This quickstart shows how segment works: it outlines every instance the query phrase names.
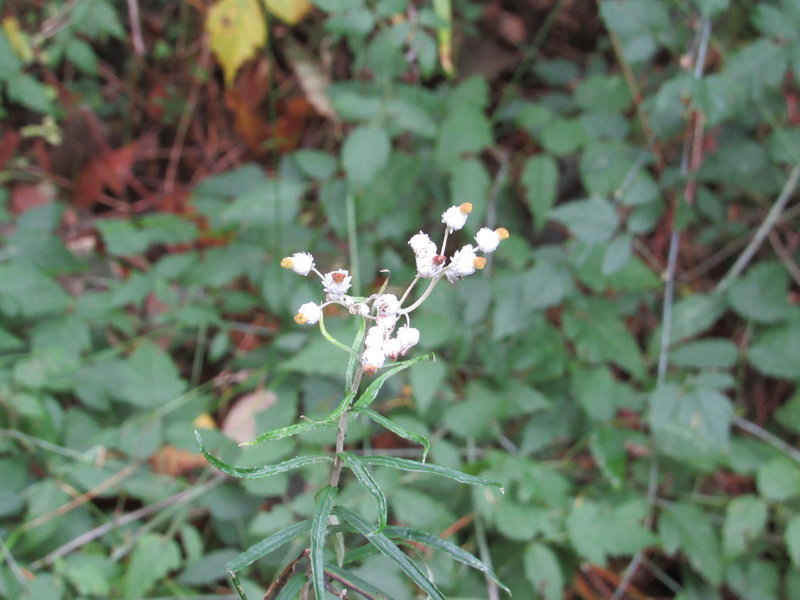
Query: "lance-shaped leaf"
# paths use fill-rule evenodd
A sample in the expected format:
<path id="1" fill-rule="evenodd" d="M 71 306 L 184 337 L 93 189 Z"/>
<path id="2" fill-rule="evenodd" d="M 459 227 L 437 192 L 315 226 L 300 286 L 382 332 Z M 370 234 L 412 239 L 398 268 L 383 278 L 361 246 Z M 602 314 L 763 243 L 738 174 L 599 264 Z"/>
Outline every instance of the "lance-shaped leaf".
<path id="1" fill-rule="evenodd" d="M 310 421 L 310 420 L 269 431 L 259 436 L 253 441 L 241 443 L 240 446 L 246 446 L 258 444 L 270 440 L 277 440 L 307 432 L 328 428 L 335 428 L 336 424 L 327 420 L 319 421 Z"/>
<path id="2" fill-rule="evenodd" d="M 275 598 L 274 600 L 296 600 L 307 580 L 305 576 L 301 574 L 298 574 L 290 579 L 280 592 Z M 265 600 L 272 600 L 272 599 L 265 596 Z"/>
<path id="3" fill-rule="evenodd" d="M 433 600 L 445 600 L 444 596 L 432 582 L 428 579 L 420 568 L 399 549 L 397 545 L 382 533 L 373 533 L 371 524 L 358 515 L 342 507 L 336 507 L 335 513 L 365 536 L 369 542 L 383 554 L 392 560 Z"/>
<path id="4" fill-rule="evenodd" d="M 354 412 L 358 414 L 362 414 L 368 417 L 377 423 L 401 438 L 417 443 L 423 446 L 423 451 L 422 462 L 424 463 L 430 448 L 430 440 L 425 436 L 411 431 L 396 424 L 391 420 L 368 408 L 355 408 Z"/>
<path id="5" fill-rule="evenodd" d="M 361 347 L 366 333 L 366 319 L 361 318 L 359 324 L 359 328 L 354 339 L 353 346 L 354 353 L 350 356 L 346 372 L 346 391 L 350 391 L 353 385 L 356 367 L 358 366 L 358 355 L 357 353 Z"/>
<path id="6" fill-rule="evenodd" d="M 388 511 L 386 497 L 375 480 L 356 455 L 350 452 L 342 452 L 339 455 L 344 463 L 356 476 L 360 482 L 374 498 L 377 504 L 378 510 L 378 527 L 375 532 L 381 532 L 386 525 Z"/>
<path id="7" fill-rule="evenodd" d="M 482 572 L 493 580 L 510 595 L 510 591 L 499 579 L 490 567 L 474 556 L 460 547 L 440 538 L 415 529 L 405 527 L 389 526 L 384 529 L 384 534 L 391 538 L 397 538 L 421 543 L 442 550 L 458 561 L 472 568 Z"/>
<path id="8" fill-rule="evenodd" d="M 313 420 L 306 418 L 308 423 L 330 423 L 335 425 L 339 417 L 345 412 L 352 402 L 352 401 L 355 396 L 355 392 L 348 392 L 343 398 L 338 406 L 334 410 L 321 420 Z"/>
<path id="9" fill-rule="evenodd" d="M 433 353 L 428 354 L 412 358 L 390 368 L 377 377 L 375 379 L 360 396 L 353 406 L 356 408 L 363 408 L 368 406 L 373 402 L 385 381 L 390 377 L 401 371 L 406 369 L 416 363 L 427 360 L 433 359 Z"/>
<path id="10" fill-rule="evenodd" d="M 225 566 L 226 570 L 235 572 L 249 565 L 269 553 L 277 549 L 288 542 L 311 529 L 311 520 L 304 520 L 281 529 L 263 540 L 252 546 L 236 558 L 228 562 Z"/>
<path id="11" fill-rule="evenodd" d="M 255 479 L 266 477 L 298 468 L 309 465 L 324 462 L 333 462 L 330 457 L 321 455 L 296 457 L 273 465 L 268 465 L 257 467 L 238 467 L 224 462 L 209 453 L 203 443 L 199 432 L 195 431 L 195 436 L 200 448 L 202 454 L 212 466 L 225 473 L 238 478 Z"/>
<path id="12" fill-rule="evenodd" d="M 378 456 L 361 456 L 362 464 L 376 466 L 383 466 L 411 472 L 415 472 L 426 473 L 446 477 L 462 483 L 476 485 L 491 486 L 500 487 L 502 492 L 502 485 L 498 482 L 481 477 L 471 475 L 445 467 L 423 463 L 416 461 L 394 457 Z"/>
<path id="13" fill-rule="evenodd" d="M 312 580 L 316 598 L 323 599 L 325 595 L 324 550 L 327 532 L 328 519 L 332 509 L 337 491 L 336 487 L 329 485 L 322 489 L 318 498 L 316 508 L 311 527 L 310 559 L 312 574 Z"/>

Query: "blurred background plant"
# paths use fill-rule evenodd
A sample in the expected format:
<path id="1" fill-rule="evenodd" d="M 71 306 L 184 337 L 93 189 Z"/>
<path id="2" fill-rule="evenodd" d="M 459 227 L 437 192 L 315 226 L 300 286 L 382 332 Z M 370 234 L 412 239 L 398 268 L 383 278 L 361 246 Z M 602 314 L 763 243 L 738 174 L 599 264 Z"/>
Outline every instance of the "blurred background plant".
<path id="1" fill-rule="evenodd" d="M 433 462 L 504 483 L 506 494 L 377 469 L 374 475 L 390 499 L 390 523 L 433 531 L 481 557 L 519 598 L 785 599 L 800 597 L 800 394 L 799 234 L 796 190 L 800 169 L 800 9 L 795 1 L 688 0 L 292 1 L 37 0 L 0 3 L 0 221 L 0 345 L 0 595 L 12 599 L 234 597 L 223 568 L 241 549 L 314 512 L 314 494 L 328 477 L 324 464 L 243 483 L 213 473 L 199 453 L 191 430 L 200 427 L 207 446 L 234 464 L 257 466 L 333 445 L 325 431 L 242 450 L 236 444 L 303 415 L 324 416 L 336 406 L 344 368 L 319 335 L 292 326 L 294 308 L 317 297 L 312 284 L 279 268 L 280 257 L 304 249 L 350 269 L 362 292 L 376 291 L 387 267 L 397 282 L 413 278 L 406 240 L 450 205 L 472 201 L 476 211 L 458 241 L 465 244 L 482 223 L 511 225 L 513 232 L 483 271 L 492 276 L 438 289 L 415 319 L 423 348 L 446 359 L 417 365 L 387 383 L 374 408 L 430 439 Z M 414 549 L 448 598 L 498 598 L 496 583 L 442 555 Z M 419 596 L 392 561 L 368 555 L 356 572 L 398 600 Z M 257 598 L 305 542 L 270 554 L 243 573 L 243 588 Z M 363 426 L 352 430 L 352 449 L 416 458 L 418 450 L 392 434 Z M 361 514 L 374 514 L 373 498 L 348 478 L 338 498 Z M 330 314 L 325 325 L 343 335 L 346 320 Z"/>

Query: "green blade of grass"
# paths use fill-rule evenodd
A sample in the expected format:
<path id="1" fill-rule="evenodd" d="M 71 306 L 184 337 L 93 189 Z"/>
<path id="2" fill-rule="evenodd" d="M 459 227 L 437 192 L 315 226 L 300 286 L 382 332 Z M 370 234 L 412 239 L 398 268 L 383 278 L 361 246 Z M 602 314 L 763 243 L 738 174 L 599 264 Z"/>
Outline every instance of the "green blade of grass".
<path id="1" fill-rule="evenodd" d="M 427 473 L 444 477 L 466 484 L 500 487 L 502 491 L 502 485 L 498 482 L 476 476 L 471 475 L 445 467 L 423 463 L 416 461 L 394 457 L 378 456 L 364 456 L 360 458 L 364 465 L 383 466 L 411 472 Z"/>

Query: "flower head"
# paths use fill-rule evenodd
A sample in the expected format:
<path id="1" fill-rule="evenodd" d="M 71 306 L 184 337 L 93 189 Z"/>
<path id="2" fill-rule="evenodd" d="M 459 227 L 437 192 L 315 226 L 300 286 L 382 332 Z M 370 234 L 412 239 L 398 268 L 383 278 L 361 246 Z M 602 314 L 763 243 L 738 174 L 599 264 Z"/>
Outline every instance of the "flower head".
<path id="1" fill-rule="evenodd" d="M 466 222 L 467 216 L 472 212 L 472 203 L 466 202 L 458 206 L 452 206 L 445 211 L 442 216 L 442 222 L 446 224 L 449 229 L 456 230 L 460 230 Z"/>
<path id="2" fill-rule="evenodd" d="M 382 350 L 385 356 L 392 359 L 392 360 L 396 360 L 402 353 L 402 346 L 400 341 L 395 337 L 386 340 L 382 348 Z"/>
<path id="3" fill-rule="evenodd" d="M 411 238 L 408 243 L 417 256 L 421 253 L 429 251 L 432 246 L 434 252 L 436 247 L 428 235 L 420 231 Z"/>
<path id="4" fill-rule="evenodd" d="M 374 348 L 381 349 L 385 339 L 385 330 L 377 325 L 369 328 L 367 331 L 364 341 L 364 346 L 367 348 Z"/>
<path id="5" fill-rule="evenodd" d="M 292 256 L 283 258 L 280 263 L 281 267 L 292 270 L 300 275 L 307 276 L 314 267 L 314 259 L 311 254 L 304 252 L 294 253 Z"/>
<path id="6" fill-rule="evenodd" d="M 322 315 L 322 311 L 319 305 L 309 302 L 300 306 L 297 313 L 294 318 L 297 323 L 302 325 L 305 324 L 312 325 L 317 323 L 320 319 Z"/>
<path id="7" fill-rule="evenodd" d="M 485 258 L 476 256 L 475 250 L 469 243 L 454 253 L 450 264 L 446 273 L 448 278 L 451 283 L 466 276 L 473 274 L 475 270 L 484 268 L 486 262 Z"/>
<path id="8" fill-rule="evenodd" d="M 396 338 L 400 345 L 400 354 L 405 354 L 419 342 L 420 334 L 418 329 L 404 325 L 397 330 Z"/>
<path id="9" fill-rule="evenodd" d="M 486 227 L 479 229 L 475 237 L 477 244 L 479 250 L 486 253 L 491 253 L 497 248 L 501 240 L 509 238 L 509 234 L 508 230 L 502 227 L 492 230 Z"/>
<path id="10" fill-rule="evenodd" d="M 375 306 L 377 310 L 378 316 L 387 316 L 396 315 L 400 308 L 400 303 L 397 297 L 393 294 L 381 294 L 375 301 Z"/>
<path id="11" fill-rule="evenodd" d="M 360 361 L 365 374 L 370 375 L 374 374 L 377 370 L 383 366 L 385 362 L 385 356 L 382 350 L 377 348 L 366 348 L 362 354 Z"/>
<path id="12" fill-rule="evenodd" d="M 340 269 L 325 274 L 322 279 L 323 285 L 325 291 L 331 299 L 341 299 L 347 292 L 351 285 L 352 276 L 350 276 L 347 270 Z"/>

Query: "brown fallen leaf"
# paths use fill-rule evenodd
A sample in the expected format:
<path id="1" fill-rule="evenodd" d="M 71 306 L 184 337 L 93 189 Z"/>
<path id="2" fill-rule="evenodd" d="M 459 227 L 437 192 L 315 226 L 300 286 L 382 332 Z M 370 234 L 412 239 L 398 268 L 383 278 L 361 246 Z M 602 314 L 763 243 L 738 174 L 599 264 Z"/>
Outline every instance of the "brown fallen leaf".
<path id="1" fill-rule="evenodd" d="M 277 400 L 277 395 L 269 390 L 259 390 L 241 397 L 235 401 L 226 416 L 222 426 L 223 433 L 238 443 L 249 441 L 256 437 L 256 416 L 273 406 Z"/>

